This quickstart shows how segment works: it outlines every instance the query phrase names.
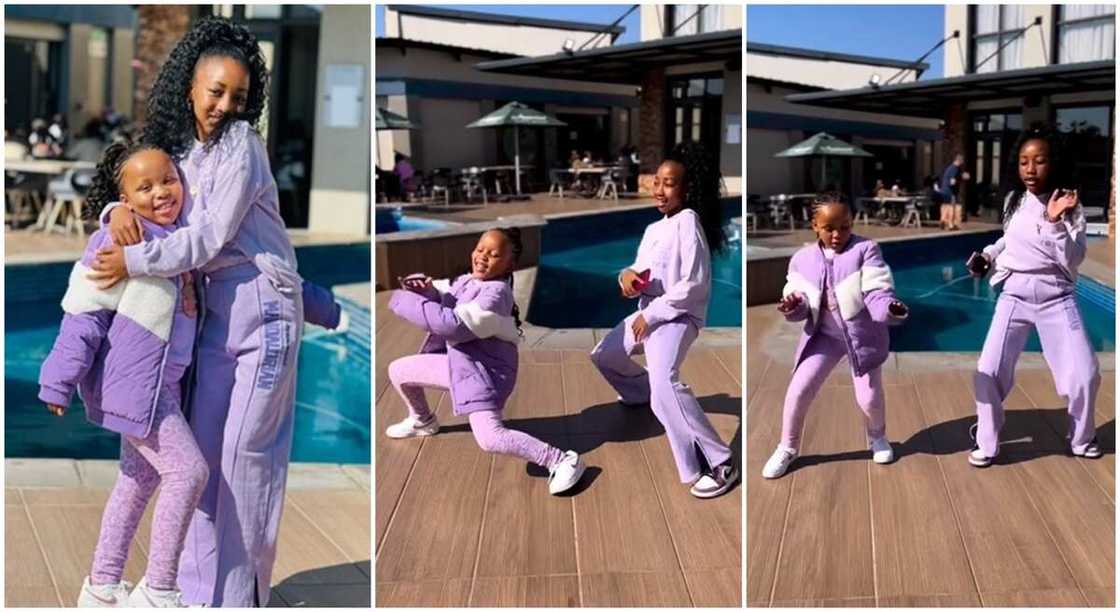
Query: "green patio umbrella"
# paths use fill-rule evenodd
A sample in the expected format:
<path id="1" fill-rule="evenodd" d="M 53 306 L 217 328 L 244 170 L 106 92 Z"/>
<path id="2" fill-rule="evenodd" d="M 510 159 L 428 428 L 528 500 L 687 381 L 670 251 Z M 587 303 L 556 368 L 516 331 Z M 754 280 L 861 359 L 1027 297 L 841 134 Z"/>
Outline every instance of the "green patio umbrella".
<path id="1" fill-rule="evenodd" d="M 872 154 L 857 146 L 838 139 L 824 132 L 821 132 L 773 156 L 778 157 L 873 157 Z M 826 163 L 822 163 L 822 169 L 821 188 L 826 180 Z"/>
<path id="2" fill-rule="evenodd" d="M 547 114 L 515 101 L 511 102 L 500 108 L 467 125 L 466 128 L 491 128 L 514 127 L 515 157 L 515 186 L 517 195 L 521 195 L 520 174 L 519 136 L 518 127 L 562 127 L 568 124 Z"/>
<path id="3" fill-rule="evenodd" d="M 420 125 L 404 117 L 385 109 L 377 108 L 375 112 L 375 130 L 408 130 L 419 129 Z"/>

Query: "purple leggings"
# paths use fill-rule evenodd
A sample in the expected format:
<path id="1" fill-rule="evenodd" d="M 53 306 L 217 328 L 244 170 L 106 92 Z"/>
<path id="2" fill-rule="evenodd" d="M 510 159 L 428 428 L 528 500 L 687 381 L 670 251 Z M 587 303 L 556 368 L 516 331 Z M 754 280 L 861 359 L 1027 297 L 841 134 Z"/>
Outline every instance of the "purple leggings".
<path id="1" fill-rule="evenodd" d="M 180 385 L 176 383 L 164 387 L 160 392 L 151 430 L 145 439 L 122 435 L 120 472 L 104 511 L 99 539 L 95 551 L 90 576 L 92 584 L 114 584 L 120 582 L 131 543 L 150 499 L 162 483 L 162 489 L 154 510 L 146 576 L 148 585 L 155 589 L 168 590 L 177 589 L 178 564 L 190 519 L 208 477 L 208 469 L 180 408 Z"/>
<path id="2" fill-rule="evenodd" d="M 506 428 L 502 422 L 499 410 L 483 410 L 469 413 L 468 417 L 473 434 L 480 448 L 487 452 L 512 455 L 549 469 L 562 459 L 563 453 L 560 449 L 547 444 L 523 432 Z M 446 354 L 418 354 L 400 358 L 392 362 L 388 369 L 390 380 L 405 402 L 411 415 L 417 420 L 427 421 L 433 417 L 423 391 L 424 387 L 446 389 L 450 387 L 448 358 Z"/>

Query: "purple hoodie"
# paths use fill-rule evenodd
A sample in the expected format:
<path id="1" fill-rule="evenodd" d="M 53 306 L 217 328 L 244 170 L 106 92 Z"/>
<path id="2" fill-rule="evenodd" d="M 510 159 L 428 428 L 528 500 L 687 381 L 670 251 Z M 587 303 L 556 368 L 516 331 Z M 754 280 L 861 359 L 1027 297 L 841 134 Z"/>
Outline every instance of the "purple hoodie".
<path id="1" fill-rule="evenodd" d="M 428 332 L 419 352 L 424 353 L 446 352 L 448 356 L 451 386 L 450 391 L 454 414 L 459 415 L 485 410 L 501 410 L 515 386 L 518 368 L 518 332 L 511 314 L 514 303 L 511 287 L 505 280 L 482 281 L 466 274 L 457 278 L 447 291 L 433 291 L 425 295 L 405 290 L 395 290 L 388 306 L 394 313 Z"/>
<path id="2" fill-rule="evenodd" d="M 180 304 L 182 280 L 156 277 L 131 278 L 107 290 L 100 290 L 86 276 L 97 250 L 111 244 L 111 238 L 106 230 L 98 230 L 91 237 L 81 259 L 74 266 L 62 304 L 64 315 L 59 334 L 41 369 L 39 399 L 45 403 L 68 406 L 76 389 L 85 404 L 87 420 L 114 432 L 139 437 L 148 436 L 159 393 L 167 384 L 181 379 L 191 361 L 196 320 L 183 312 Z M 169 235 L 168 229 L 142 219 L 146 240 Z"/>
<path id="3" fill-rule="evenodd" d="M 801 294 L 802 302 L 792 312 L 785 315 L 788 321 L 805 321 L 803 332 L 795 355 L 794 368 L 801 363 L 805 349 L 813 335 L 820 332 L 822 316 L 830 316 L 822 311 L 825 290 L 832 291 L 829 300 L 837 303 L 840 316 L 839 324 L 843 333 L 850 363 L 857 376 L 862 376 L 883 364 L 889 355 L 888 325 L 900 321 L 889 313 L 889 304 L 896 299 L 891 272 L 874 241 L 853 234 L 844 250 L 836 253 L 831 261 L 827 259 L 819 243 L 806 246 L 794 254 L 790 261 L 783 297 L 796 293 Z"/>

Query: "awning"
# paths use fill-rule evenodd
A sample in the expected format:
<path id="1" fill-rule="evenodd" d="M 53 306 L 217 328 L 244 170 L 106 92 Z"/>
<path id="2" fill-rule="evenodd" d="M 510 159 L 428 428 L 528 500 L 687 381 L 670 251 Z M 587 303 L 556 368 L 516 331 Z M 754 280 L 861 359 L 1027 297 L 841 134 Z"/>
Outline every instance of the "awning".
<path id="1" fill-rule="evenodd" d="M 742 65 L 742 29 L 732 30 L 685 36 L 677 36 L 642 42 L 539 57 L 502 60 L 479 63 L 475 67 L 482 71 L 582 81 L 634 84 L 641 84 L 647 71 L 672 65 L 707 62 L 730 61 L 735 68 Z"/>
<path id="2" fill-rule="evenodd" d="M 1115 90 L 1115 65 L 1112 60 L 1071 64 L 1064 64 L 913 82 L 890 85 L 877 88 L 867 87 L 857 89 L 794 94 L 784 97 L 788 102 L 876 113 L 933 118 L 944 118 L 947 108 L 955 104 L 1039 95 Z"/>

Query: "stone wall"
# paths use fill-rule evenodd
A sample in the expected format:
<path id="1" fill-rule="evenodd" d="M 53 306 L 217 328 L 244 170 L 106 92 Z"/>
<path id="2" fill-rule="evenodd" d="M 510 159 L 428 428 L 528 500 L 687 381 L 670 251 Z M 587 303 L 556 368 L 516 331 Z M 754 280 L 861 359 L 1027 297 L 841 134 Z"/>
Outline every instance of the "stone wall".
<path id="1" fill-rule="evenodd" d="M 640 164 L 639 191 L 645 194 L 651 193 L 652 178 L 664 154 L 666 137 L 664 112 L 666 96 L 666 82 L 664 69 L 655 69 L 648 72 L 642 82 L 638 134 Z"/>
<path id="2" fill-rule="evenodd" d="M 141 123 L 145 117 L 148 97 L 159 71 L 173 48 L 188 30 L 199 7 L 163 5 L 142 5 L 137 8 L 137 21 L 135 53 L 137 68 L 135 72 L 136 80 L 133 101 L 133 119 Z"/>

